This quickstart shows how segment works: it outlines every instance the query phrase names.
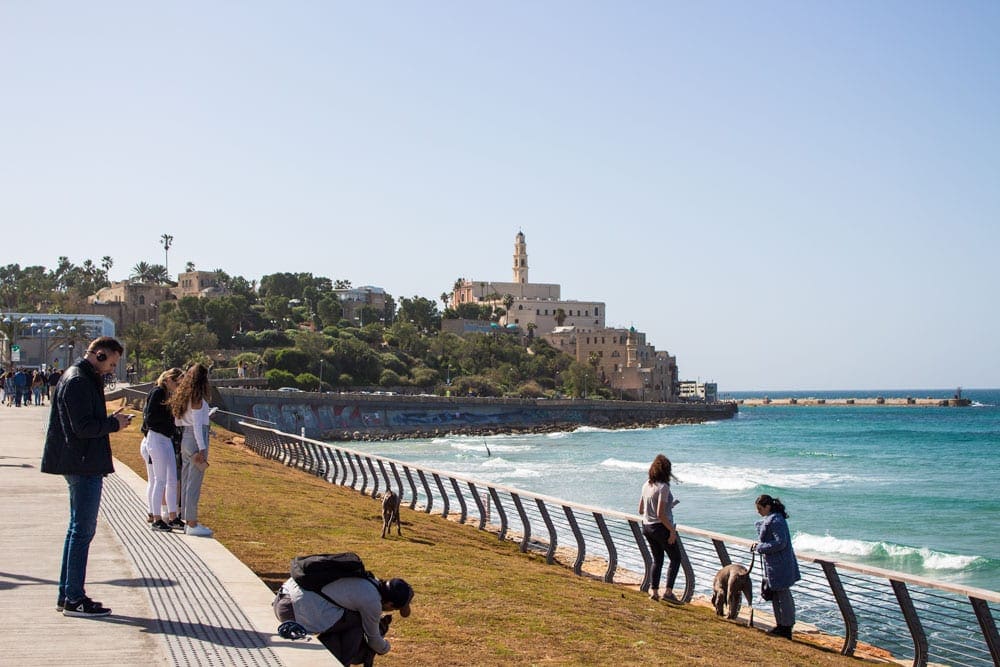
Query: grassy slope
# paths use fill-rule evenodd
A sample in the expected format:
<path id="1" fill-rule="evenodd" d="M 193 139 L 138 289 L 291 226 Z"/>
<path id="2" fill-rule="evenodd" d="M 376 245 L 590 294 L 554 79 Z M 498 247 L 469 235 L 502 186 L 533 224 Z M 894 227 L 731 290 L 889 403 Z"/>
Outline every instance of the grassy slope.
<path id="1" fill-rule="evenodd" d="M 495 535 L 403 508 L 403 536 L 380 540 L 381 519 L 378 501 L 258 457 L 231 441 L 213 438 L 210 467 L 202 494 L 200 517 L 216 531 L 216 537 L 274 589 L 287 577 L 289 559 L 298 554 L 337 551 L 358 551 L 370 569 L 382 577 L 403 576 L 415 587 L 414 612 L 408 619 L 395 618 L 389 636 L 394 650 L 377 661 L 381 665 L 628 665 L 641 664 L 844 665 L 862 662 L 804 643 L 775 639 L 718 618 L 706 606 L 679 606 L 650 602 L 643 593 L 580 577 L 563 567 L 546 565 L 543 558 L 519 553 L 516 544 L 498 541 Z M 116 457 L 144 477 L 145 469 L 138 454 L 138 428 L 111 437 Z M 216 428 L 222 439 L 233 435 Z"/>

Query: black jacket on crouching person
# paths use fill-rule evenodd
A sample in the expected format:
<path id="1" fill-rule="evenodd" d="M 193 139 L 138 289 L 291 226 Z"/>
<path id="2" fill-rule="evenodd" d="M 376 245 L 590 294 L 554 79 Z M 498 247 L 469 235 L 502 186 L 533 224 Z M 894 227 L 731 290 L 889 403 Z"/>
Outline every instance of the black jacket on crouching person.
<path id="1" fill-rule="evenodd" d="M 119 430 L 118 420 L 107 415 L 103 380 L 89 361 L 81 359 L 63 374 L 52 398 L 50 417 L 41 464 L 42 473 L 69 475 L 106 475 L 114 472 L 109 434 Z"/>

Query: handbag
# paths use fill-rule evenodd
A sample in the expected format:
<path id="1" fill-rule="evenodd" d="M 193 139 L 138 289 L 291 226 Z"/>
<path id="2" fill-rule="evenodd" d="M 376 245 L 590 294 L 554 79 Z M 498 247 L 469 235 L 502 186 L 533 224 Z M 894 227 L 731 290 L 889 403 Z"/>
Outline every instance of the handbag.
<path id="1" fill-rule="evenodd" d="M 762 579 L 761 590 L 761 597 L 766 601 L 771 601 L 773 598 L 773 593 L 766 579 Z"/>

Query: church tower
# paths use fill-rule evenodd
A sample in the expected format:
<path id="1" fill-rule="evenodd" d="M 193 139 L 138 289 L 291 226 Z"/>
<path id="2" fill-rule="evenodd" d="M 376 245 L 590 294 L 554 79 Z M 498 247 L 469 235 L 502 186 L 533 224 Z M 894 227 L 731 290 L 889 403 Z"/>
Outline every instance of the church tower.
<path id="1" fill-rule="evenodd" d="M 520 230 L 516 236 L 513 260 L 513 283 L 526 284 L 528 281 L 528 269 L 526 245 L 524 234 Z"/>

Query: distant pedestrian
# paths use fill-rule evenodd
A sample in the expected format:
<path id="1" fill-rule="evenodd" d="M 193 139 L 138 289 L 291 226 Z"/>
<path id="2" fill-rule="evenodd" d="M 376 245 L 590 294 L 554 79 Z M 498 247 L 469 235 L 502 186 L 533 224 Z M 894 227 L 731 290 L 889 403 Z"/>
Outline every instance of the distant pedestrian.
<path id="1" fill-rule="evenodd" d="M 102 377 L 114 372 L 124 347 L 112 337 L 100 337 L 91 342 L 84 357 L 66 371 L 55 390 L 41 464 L 41 472 L 63 475 L 68 485 L 70 504 L 69 524 L 64 544 L 60 574 L 57 607 L 65 616 L 107 616 L 112 610 L 86 596 L 85 583 L 90 544 L 95 533 L 105 475 L 114 472 L 109 435 L 128 426 L 131 418 L 118 410 L 110 418 L 107 414 Z"/>
<path id="2" fill-rule="evenodd" d="M 33 397 L 34 405 L 39 406 L 43 404 L 42 395 L 43 397 L 43 388 L 46 386 L 44 373 L 40 370 L 35 370 L 32 375 L 31 384 L 31 392 Z"/>
<path id="3" fill-rule="evenodd" d="M 241 360 L 238 364 L 237 369 L 237 374 L 238 378 L 242 379 L 246 377 L 246 367 L 245 362 Z"/>
<path id="4" fill-rule="evenodd" d="M 203 479 L 208 465 L 209 427 L 209 393 L 208 369 L 200 363 L 196 363 L 187 370 L 175 391 L 170 394 L 169 403 L 177 426 L 183 427 L 181 446 L 182 465 L 181 484 L 182 517 L 186 524 L 185 534 L 205 537 L 212 536 L 212 530 L 198 522 L 198 507 Z"/>
<path id="5" fill-rule="evenodd" d="M 795 606 L 790 590 L 792 585 L 801 578 L 800 571 L 791 541 L 790 531 L 787 522 L 788 515 L 780 499 L 764 494 L 758 497 L 755 503 L 757 511 L 764 518 L 754 523 L 758 533 L 758 540 L 751 548 L 762 555 L 764 578 L 772 593 L 772 604 L 775 620 L 775 627 L 766 634 L 791 639 L 795 618 Z"/>
<path id="6" fill-rule="evenodd" d="M 670 481 L 673 477 L 672 472 L 672 465 L 669 459 L 660 453 L 654 459 L 649 469 L 648 479 L 643 485 L 639 502 L 639 514 L 643 516 L 642 531 L 652 553 L 653 563 L 650 575 L 650 599 L 660 600 L 658 591 L 665 554 L 669 559 L 666 586 L 662 597 L 664 601 L 681 602 L 672 591 L 681 563 L 681 553 L 679 539 L 673 517 L 673 508 L 679 501 L 675 500 L 671 492 Z"/>
<path id="7" fill-rule="evenodd" d="M 62 373 L 59 369 L 56 368 L 51 370 L 47 378 L 47 399 L 51 401 L 53 393 L 60 380 Z"/>
<path id="8" fill-rule="evenodd" d="M 13 379 L 14 375 L 13 371 L 8 371 L 3 374 L 3 390 L 4 394 L 3 398 L 4 402 L 8 407 L 13 405 L 14 395 L 16 390 Z"/>
<path id="9" fill-rule="evenodd" d="M 30 390 L 30 384 L 29 379 L 23 368 L 18 368 L 13 376 L 14 398 L 14 405 L 21 408 L 23 400 Z M 29 401 L 24 404 L 29 404 Z"/>

